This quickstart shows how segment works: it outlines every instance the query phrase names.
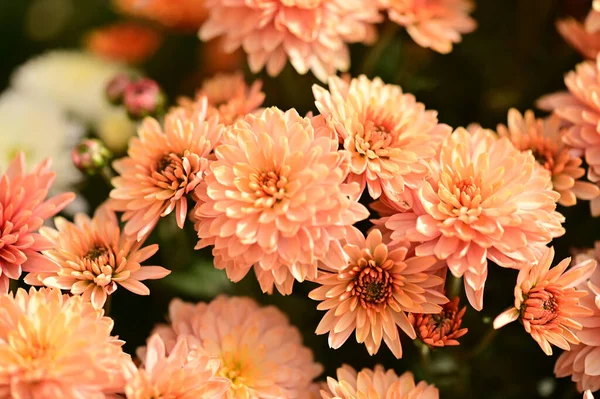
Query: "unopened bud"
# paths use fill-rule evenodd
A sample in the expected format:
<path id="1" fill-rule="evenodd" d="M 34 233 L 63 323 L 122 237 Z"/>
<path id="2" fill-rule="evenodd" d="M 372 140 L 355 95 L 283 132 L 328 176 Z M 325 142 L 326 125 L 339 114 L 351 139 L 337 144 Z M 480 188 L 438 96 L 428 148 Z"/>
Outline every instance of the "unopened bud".
<path id="1" fill-rule="evenodd" d="M 73 149 L 71 154 L 74 165 L 81 171 L 89 175 L 95 175 L 108 165 L 109 162 L 112 157 L 112 153 L 107 149 L 102 141 L 95 139 L 84 139 Z"/>
<path id="2" fill-rule="evenodd" d="M 106 97 L 111 104 L 118 105 L 122 104 L 124 95 L 126 89 L 132 82 L 129 76 L 125 74 L 118 74 L 110 80 L 106 86 L 105 91 Z"/>
<path id="3" fill-rule="evenodd" d="M 127 111 L 132 118 L 139 119 L 148 116 L 153 116 L 159 114 L 163 111 L 165 103 L 165 97 L 157 83 L 150 79 L 142 79 L 128 85 L 125 90 L 124 97 L 124 104 Z"/>

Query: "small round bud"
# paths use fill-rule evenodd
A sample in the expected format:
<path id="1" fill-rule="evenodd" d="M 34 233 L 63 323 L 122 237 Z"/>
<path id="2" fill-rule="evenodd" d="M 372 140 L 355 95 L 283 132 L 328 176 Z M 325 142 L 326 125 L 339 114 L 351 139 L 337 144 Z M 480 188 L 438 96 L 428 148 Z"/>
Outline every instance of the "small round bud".
<path id="1" fill-rule="evenodd" d="M 139 119 L 144 117 L 157 115 L 163 111 L 165 104 L 165 97 L 157 83 L 150 79 L 145 78 L 130 84 L 126 87 L 124 95 L 124 104 L 127 111 L 132 118 Z"/>
<path id="2" fill-rule="evenodd" d="M 102 141 L 95 139 L 83 139 L 78 145 L 73 148 L 71 155 L 74 165 L 81 171 L 89 175 L 94 175 L 98 173 L 107 166 L 113 154 L 107 149 Z"/>
<path id="3" fill-rule="evenodd" d="M 106 86 L 105 91 L 106 97 L 111 104 L 118 105 L 122 104 L 124 95 L 126 89 L 132 82 L 129 76 L 121 73 L 117 75 L 110 80 Z"/>

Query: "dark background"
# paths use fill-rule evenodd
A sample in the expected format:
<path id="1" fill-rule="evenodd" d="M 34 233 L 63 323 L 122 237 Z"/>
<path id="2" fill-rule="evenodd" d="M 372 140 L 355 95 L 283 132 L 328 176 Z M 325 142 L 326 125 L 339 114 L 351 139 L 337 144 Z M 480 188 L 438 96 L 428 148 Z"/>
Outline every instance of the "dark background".
<path id="1" fill-rule="evenodd" d="M 230 283 L 223 272 L 213 269 L 210 252 L 194 252 L 195 234 L 189 225 L 185 231 L 178 230 L 172 219 L 164 219 L 149 241 L 160 243 L 161 249 L 152 261 L 173 270 L 172 275 L 161 281 L 150 283 L 151 297 L 136 296 L 123 289 L 117 290 L 112 301 L 111 315 L 116 321 L 115 333 L 127 341 L 126 348 L 130 353 L 144 342 L 154 323 L 164 321 L 169 300 L 176 296 L 192 301 L 209 300 L 220 293 L 252 296 L 262 303 L 275 304 L 289 315 L 292 322 L 302 330 L 307 344 L 331 376 L 343 362 L 359 368 L 381 363 L 400 372 L 409 370 L 439 387 L 443 398 L 580 398 L 569 379 L 554 380 L 553 369 L 557 354 L 548 358 L 517 322 L 507 326 L 495 336 L 488 336 L 493 318 L 512 303 L 516 272 L 491 265 L 486 288 L 484 310 L 480 313 L 468 308 L 464 324 L 470 331 L 461 341 L 461 347 L 436 350 L 429 359 L 420 358 L 418 350 L 409 339 L 403 341 L 405 357 L 397 361 L 384 346 L 376 356 L 370 357 L 364 347 L 353 342 L 353 335 L 340 350 L 329 350 L 326 336 L 317 336 L 313 333 L 323 313 L 315 310 L 316 303 L 307 298 L 307 294 L 314 286 L 309 283 L 295 285 L 294 294 L 288 297 L 262 295 L 252 273 L 239 284 Z M 535 100 L 543 94 L 563 89 L 563 75 L 582 59 L 564 43 L 555 30 L 555 20 L 568 15 L 583 19 L 591 4 L 586 0 L 480 0 L 473 15 L 480 27 L 466 38 L 450 55 L 441 55 L 416 46 L 401 29 L 387 42 L 370 48 L 359 45 L 352 46 L 352 76 L 365 72 L 369 77 L 380 76 L 385 82 L 401 85 L 406 92 L 411 92 L 430 109 L 438 109 L 440 121 L 455 127 L 475 122 L 491 128 L 505 121 L 508 108 L 515 107 L 521 111 L 532 107 Z M 60 29 L 49 37 L 40 37 L 35 31 L 43 28 L 44 18 L 35 20 L 29 11 L 34 1 L 20 0 L 0 0 L 0 90 L 6 88 L 13 70 L 30 57 L 55 48 L 80 48 L 85 33 L 91 29 L 127 17 L 116 14 L 107 0 L 68 0 L 70 11 Z M 166 39 L 159 52 L 142 67 L 149 76 L 157 80 L 171 97 L 194 93 L 202 65 L 211 61 L 202 57 L 202 45 L 193 32 L 187 34 L 163 30 Z M 310 87 L 315 81 L 312 75 L 300 76 L 288 66 L 278 78 L 271 78 L 263 74 L 256 77 L 263 79 L 267 105 L 276 105 L 284 109 L 295 107 L 301 114 L 314 109 Z M 592 246 L 597 234 L 598 221 L 591 218 L 587 202 L 573 208 L 560 210 L 567 218 L 567 235 L 555 241 L 558 259 L 569 255 L 569 248 Z M 95 205 L 106 197 L 109 189 L 103 181 L 91 179 L 83 190 L 89 201 Z M 53 21 L 55 9 L 45 10 L 47 21 Z"/>

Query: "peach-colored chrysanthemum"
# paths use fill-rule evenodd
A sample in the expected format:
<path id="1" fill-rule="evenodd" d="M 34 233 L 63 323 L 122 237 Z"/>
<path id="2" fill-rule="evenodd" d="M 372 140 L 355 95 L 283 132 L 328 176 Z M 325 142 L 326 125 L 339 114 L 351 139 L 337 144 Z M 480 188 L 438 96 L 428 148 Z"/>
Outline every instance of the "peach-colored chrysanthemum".
<path id="1" fill-rule="evenodd" d="M 580 345 L 572 346 L 570 351 L 563 353 L 558 359 L 554 371 L 557 377 L 565 377 L 570 376 L 580 391 L 587 390 L 595 391 L 600 389 L 600 268 L 597 268 L 588 281 L 581 282 L 576 288 L 580 290 L 588 292 L 588 295 L 580 299 L 580 304 L 593 312 L 593 314 L 575 318 L 575 321 L 581 324 L 583 328 L 574 333 L 580 341 Z M 598 261 L 600 257 L 600 242 L 597 241 L 594 250 L 576 255 L 575 262 L 579 263 L 591 259 Z"/>
<path id="2" fill-rule="evenodd" d="M 208 157 L 220 139 L 223 128 L 218 122 L 216 117 L 207 119 L 207 101 L 205 99 L 198 102 L 194 112 L 190 115 L 182 109 L 174 109 L 165 117 L 164 130 L 154 118 L 146 118 L 139 129 L 139 137 L 132 138 L 129 145 L 128 156 L 113 163 L 114 168 L 121 175 L 111 180 L 115 187 L 111 192 L 111 206 L 114 210 L 124 212 L 122 219 L 127 222 L 124 229 L 126 235 L 135 235 L 140 242 L 154 227 L 160 218 L 175 211 L 177 224 L 182 229 L 188 212 L 188 204 L 187 197 L 203 179 L 208 169 L 209 162 Z"/>
<path id="3" fill-rule="evenodd" d="M 557 22 L 557 28 L 562 37 L 578 52 L 588 59 L 595 59 L 600 51 L 600 12 L 591 8 L 583 24 L 573 18 L 567 18 Z"/>
<path id="4" fill-rule="evenodd" d="M 261 90 L 262 85 L 262 81 L 256 79 L 250 87 L 245 83 L 243 75 L 239 72 L 230 74 L 217 74 L 212 78 L 204 82 L 197 94 L 198 99 L 206 98 L 208 102 L 208 116 L 218 115 L 220 124 L 231 125 L 238 119 L 248 114 L 257 110 L 264 101 L 265 95 Z M 194 102 L 186 97 L 179 100 L 179 104 L 189 110 L 193 110 L 194 106 Z"/>
<path id="5" fill-rule="evenodd" d="M 554 249 L 551 247 L 546 249 L 535 264 L 524 264 L 519 273 L 514 291 L 515 297 L 515 305 L 498 316 L 493 323 L 495 329 L 499 329 L 505 325 L 518 319 L 523 323 L 525 329 L 540 346 L 547 355 L 552 355 L 551 343 L 565 350 L 570 350 L 570 344 L 578 344 L 580 341 L 574 332 L 583 328 L 574 318 L 592 315 L 592 311 L 580 305 L 580 299 L 588 294 L 586 291 L 574 288 L 580 283 L 588 279 L 596 267 L 596 260 L 589 259 L 573 267 L 565 272 L 570 263 L 571 259 L 567 258 L 563 260 L 556 266 L 550 269 L 554 256 Z"/>
<path id="6" fill-rule="evenodd" d="M 121 349 L 123 342 L 110 335 L 114 323 L 112 319 L 103 316 L 103 310 L 96 310 L 80 296 L 71 297 L 61 294 L 60 290 L 44 288 L 39 290 L 32 288 L 28 292 L 20 288 L 14 296 L 10 294 L 0 296 L 0 397 L 18 399 L 105 399 L 107 395 L 122 391 L 124 384 L 122 368 L 130 358 Z"/>
<path id="7" fill-rule="evenodd" d="M 261 307 L 251 298 L 221 296 L 208 303 L 199 303 L 195 305 L 175 299 L 170 304 L 170 326 L 160 326 L 155 330 L 164 340 L 168 352 L 172 351 L 178 337 L 185 336 L 191 349 L 199 348 L 206 354 L 217 357 L 221 362 L 217 374 L 231 381 L 231 386 L 225 395 L 226 399 L 267 398 L 280 398 L 309 399 L 313 379 L 322 372 L 322 367 L 314 361 L 311 350 L 303 346 L 301 336 L 297 328 L 289 324 L 287 317 L 274 306 Z"/>
<path id="8" fill-rule="evenodd" d="M 154 398 L 175 399 L 218 399 L 230 389 L 231 381 L 225 378 L 216 376 L 220 363 L 217 357 L 205 355 L 200 349 L 190 349 L 187 341 L 184 336 L 179 337 L 175 345 L 167 355 L 165 344 L 159 335 L 155 334 L 149 338 L 143 365 L 139 370 L 133 363 L 128 363 L 125 369 L 126 382 L 125 391 L 127 399 L 150 399 Z"/>
<path id="9" fill-rule="evenodd" d="M 474 10 L 474 4 L 472 0 L 379 0 L 380 6 L 388 11 L 390 19 L 400 25 L 406 27 L 407 31 L 415 42 L 422 47 L 431 49 L 444 54 L 452 52 L 453 44 L 460 43 L 462 39 L 461 34 L 470 33 L 476 29 L 477 23 L 468 15 Z"/>
<path id="10" fill-rule="evenodd" d="M 531 150 L 539 165 L 551 172 L 553 189 L 561 195 L 558 203 L 564 206 L 572 206 L 576 204 L 577 199 L 592 200 L 600 194 L 600 190 L 595 184 L 577 180 L 585 175 L 585 169 L 581 167 L 583 160 L 572 149 L 565 145 L 562 139 L 565 132 L 561 127 L 561 120 L 555 115 L 545 119 L 536 119 L 533 112 L 529 109 L 523 116 L 515 109 L 510 109 L 508 115 L 508 126 L 500 124 L 497 128 L 498 134 L 503 137 L 508 137 L 516 148 L 522 151 Z"/>
<path id="11" fill-rule="evenodd" d="M 148 19 L 159 23 L 165 26 L 185 30 L 197 30 L 205 20 L 207 15 L 207 9 L 204 0 L 112 0 L 118 10 L 131 15 Z"/>
<path id="12" fill-rule="evenodd" d="M 328 310 L 316 329 L 317 334 L 329 333 L 329 346 L 335 349 L 339 348 L 355 330 L 357 342 L 365 344 L 370 355 L 374 355 L 379 349 L 382 339 L 398 359 L 403 356 L 398 330 L 398 326 L 412 339 L 416 339 L 416 333 L 405 312 L 426 313 L 438 313 L 442 311 L 441 305 L 449 300 L 434 288 L 443 285 L 444 280 L 432 273 L 430 269 L 438 262 L 434 256 L 420 257 L 407 257 L 408 248 L 383 242 L 381 232 L 376 229 L 370 231 L 366 239 L 360 231 L 354 228 L 345 237 L 344 251 L 348 258 L 347 264 L 337 270 L 319 273 L 316 282 L 322 286 L 310 292 L 309 297 L 322 302 L 316 307 L 320 310 Z"/>
<path id="13" fill-rule="evenodd" d="M 564 81 L 569 91 L 547 95 L 538 100 L 538 106 L 543 109 L 555 112 L 569 127 L 564 137 L 565 144 L 585 152 L 585 162 L 589 165 L 588 178 L 593 182 L 600 182 L 600 103 L 597 98 L 597 94 L 600 90 L 600 57 L 595 61 L 588 61 L 578 64 L 575 70 L 566 74 Z"/>
<path id="14" fill-rule="evenodd" d="M 240 281 L 253 266 L 263 291 L 271 292 L 274 284 L 281 293 L 291 294 L 293 282 L 316 277 L 318 263 L 323 262 L 333 267 L 344 263 L 340 242 L 351 225 L 369 216 L 367 209 L 349 198 L 359 191 L 358 184 L 343 184 L 348 172 L 348 153 L 338 150 L 337 139 L 326 129 L 314 129 L 310 118 L 303 118 L 294 109 L 284 112 L 276 108 L 268 108 L 259 113 L 251 114 L 240 120 L 224 134 L 221 144 L 215 150 L 217 160 L 211 164 L 211 172 L 196 190 L 198 204 L 194 211 L 199 239 L 197 249 L 214 244 L 215 267 L 226 270 L 230 280 Z"/>
<path id="15" fill-rule="evenodd" d="M 450 126 L 438 124 L 437 111 L 426 111 L 424 105 L 416 101 L 412 94 L 404 94 L 399 86 L 385 84 L 381 79 L 377 78 L 371 81 L 366 76 L 362 75 L 348 83 L 337 77 L 329 78 L 329 91 L 317 85 L 313 86 L 316 105 L 328 126 L 335 131 L 344 148 L 351 153 L 351 173 L 347 180 L 361 184 L 361 192 L 367 187 L 371 197 L 377 199 L 383 194 L 398 202 L 405 187 L 417 188 L 430 171 L 426 163 L 435 156 L 442 142 L 451 131 Z"/>
<path id="16" fill-rule="evenodd" d="M 143 62 L 153 55 L 161 45 L 162 39 L 161 35 L 156 31 L 150 28 L 130 22 L 120 22 L 101 28 L 94 30 L 87 35 L 86 40 L 86 46 L 89 51 L 101 57 L 117 61 L 129 63 L 138 63 Z"/>
<path id="17" fill-rule="evenodd" d="M 426 344 L 432 347 L 454 346 L 459 345 L 457 339 L 463 336 L 468 332 L 468 328 L 461 328 L 462 319 L 466 310 L 466 306 L 459 310 L 459 297 L 457 296 L 451 301 L 443 305 L 442 312 L 435 314 L 410 314 L 409 319 L 415 328 L 418 337 Z"/>
<path id="18" fill-rule="evenodd" d="M 102 308 L 108 296 L 112 294 L 119 285 L 139 295 L 149 295 L 149 290 L 140 280 L 157 279 L 167 276 L 171 272 L 159 266 L 140 266 L 140 263 L 154 255 L 159 248 L 156 244 L 141 248 L 143 243 L 121 234 L 116 215 L 105 206 L 101 206 L 96 212 L 93 219 L 84 214 L 76 214 L 73 224 L 62 218 L 55 218 L 56 229 L 44 227 L 39 231 L 52 245 L 52 249 L 44 251 L 44 255 L 57 263 L 58 269 L 51 272 L 39 272 L 29 273 L 25 280 L 30 285 L 42 285 L 67 290 L 76 295 L 82 294 L 84 301 L 90 301 L 96 310 Z"/>
<path id="19" fill-rule="evenodd" d="M 219 0 L 205 0 L 210 15 L 200 31 L 201 40 L 209 40 L 224 34 L 224 46 L 227 52 L 241 47 L 248 55 L 248 60 L 251 71 L 256 73 L 265 67 L 270 76 L 277 76 L 285 65 L 288 59 L 299 74 L 306 74 L 310 69 L 319 80 L 324 81 L 339 70 L 346 71 L 349 67 L 350 61 L 347 43 L 359 42 L 372 43 L 376 38 L 376 31 L 373 25 L 381 20 L 376 1 L 352 0 L 231 0 L 226 2 Z"/>
<path id="20" fill-rule="evenodd" d="M 583 399 L 594 399 L 594 397 L 591 391 L 590 390 L 586 390 L 588 391 L 585 391 L 583 395 Z"/>
<path id="21" fill-rule="evenodd" d="M 418 256 L 434 255 L 447 261 L 449 269 L 456 277 L 464 277 L 465 290 L 470 303 L 477 310 L 482 310 L 484 285 L 487 277 L 488 259 L 503 267 L 519 268 L 522 261 L 533 262 L 546 244 L 554 237 L 564 234 L 561 223 L 565 218 L 554 210 L 560 194 L 551 190 L 551 174 L 537 166 L 531 151 L 522 152 L 515 148 L 507 138 L 498 138 L 491 130 L 478 129 L 472 134 L 459 127 L 443 144 L 439 160 L 432 167 L 432 175 L 417 192 L 411 211 L 393 215 L 386 222 L 386 227 L 393 231 L 392 239 L 405 239 L 419 243 L 415 250 Z"/>
<path id="22" fill-rule="evenodd" d="M 49 259 L 41 255 L 39 251 L 50 249 L 53 245 L 36 232 L 46 220 L 59 212 L 75 198 L 74 193 L 66 193 L 47 200 L 47 195 L 56 174 L 49 169 L 52 161 L 48 160 L 38 165 L 30 172 L 26 171 L 24 154 L 19 152 L 3 174 L 0 170 L 0 295 L 8 292 L 9 284 L 9 279 L 19 279 L 22 271 L 37 272 L 52 271 L 56 269 L 56 265 Z"/>
<path id="23" fill-rule="evenodd" d="M 409 399 L 439 399 L 439 392 L 437 388 L 422 381 L 416 384 L 412 372 L 406 372 L 399 376 L 391 369 L 386 371 L 381 365 L 376 365 L 373 370 L 364 368 L 359 373 L 349 365 L 344 365 L 337 369 L 337 379 L 330 377 L 327 378 L 327 385 L 321 391 L 322 399 Z"/>

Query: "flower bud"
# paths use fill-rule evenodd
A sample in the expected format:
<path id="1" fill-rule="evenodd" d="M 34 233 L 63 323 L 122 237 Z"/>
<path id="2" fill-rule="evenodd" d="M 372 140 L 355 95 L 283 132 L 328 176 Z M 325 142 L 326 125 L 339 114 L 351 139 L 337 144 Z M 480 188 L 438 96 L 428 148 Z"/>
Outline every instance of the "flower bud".
<path id="1" fill-rule="evenodd" d="M 105 94 L 107 98 L 110 103 L 116 105 L 120 105 L 123 101 L 124 94 L 127 87 L 132 83 L 130 77 L 122 73 L 117 75 L 110 80 L 106 86 L 105 90 Z"/>
<path id="2" fill-rule="evenodd" d="M 107 149 L 102 141 L 95 139 L 83 139 L 78 145 L 74 147 L 71 154 L 74 165 L 81 171 L 89 175 L 95 175 L 108 165 L 109 162 L 112 157 L 112 153 Z"/>
<path id="3" fill-rule="evenodd" d="M 145 78 L 135 82 L 131 83 L 126 87 L 124 95 L 124 104 L 127 111 L 132 118 L 139 119 L 148 116 L 153 116 L 159 114 L 163 111 L 165 103 L 165 97 L 157 83 L 150 79 Z"/>

